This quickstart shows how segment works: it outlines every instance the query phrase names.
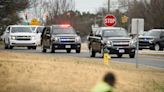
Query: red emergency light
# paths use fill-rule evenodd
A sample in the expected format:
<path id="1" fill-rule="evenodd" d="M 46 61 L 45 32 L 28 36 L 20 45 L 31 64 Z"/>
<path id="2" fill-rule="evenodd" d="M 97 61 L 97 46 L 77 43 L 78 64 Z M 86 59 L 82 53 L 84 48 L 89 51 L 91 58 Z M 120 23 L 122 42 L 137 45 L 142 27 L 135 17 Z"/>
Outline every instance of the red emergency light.
<path id="1" fill-rule="evenodd" d="M 61 25 L 60 26 L 60 27 L 65 28 L 71 27 L 71 25 L 67 24 L 63 24 Z"/>

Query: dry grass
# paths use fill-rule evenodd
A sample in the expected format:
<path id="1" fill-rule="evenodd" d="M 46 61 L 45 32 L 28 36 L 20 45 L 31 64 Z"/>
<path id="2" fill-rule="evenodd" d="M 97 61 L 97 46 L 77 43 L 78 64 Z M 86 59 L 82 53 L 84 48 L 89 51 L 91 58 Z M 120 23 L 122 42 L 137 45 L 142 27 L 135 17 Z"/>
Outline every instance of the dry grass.
<path id="1" fill-rule="evenodd" d="M 5 51 L 0 51 L 0 92 L 89 92 L 92 87 L 99 81 L 101 80 L 103 75 L 107 72 L 110 71 L 115 73 L 117 77 L 117 83 L 115 91 L 118 92 L 164 92 L 163 87 L 164 89 L 164 71 L 162 70 L 148 68 L 144 68 L 136 69 L 134 65 L 120 63 L 110 62 L 110 65 L 104 65 L 100 60 L 83 58 L 70 57 L 68 56 L 63 58 L 62 56 L 56 56 L 55 54 L 50 56 L 42 54 L 17 53 Z"/>

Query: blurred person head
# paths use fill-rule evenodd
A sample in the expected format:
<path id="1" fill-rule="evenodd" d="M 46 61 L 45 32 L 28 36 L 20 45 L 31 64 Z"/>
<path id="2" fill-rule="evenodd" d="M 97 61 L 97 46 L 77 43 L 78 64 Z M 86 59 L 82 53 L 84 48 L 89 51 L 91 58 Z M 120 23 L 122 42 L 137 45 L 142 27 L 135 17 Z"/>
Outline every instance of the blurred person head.
<path id="1" fill-rule="evenodd" d="M 106 74 L 105 75 L 103 79 L 103 81 L 110 85 L 110 86 L 114 87 L 116 82 L 116 78 L 114 74 L 110 72 L 109 72 Z"/>

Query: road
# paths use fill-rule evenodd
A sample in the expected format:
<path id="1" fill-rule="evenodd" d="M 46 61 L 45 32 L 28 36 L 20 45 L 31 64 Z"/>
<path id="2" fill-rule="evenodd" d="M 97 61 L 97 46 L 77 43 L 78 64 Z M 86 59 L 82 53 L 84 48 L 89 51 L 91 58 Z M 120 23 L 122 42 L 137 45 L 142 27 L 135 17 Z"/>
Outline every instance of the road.
<path id="1" fill-rule="evenodd" d="M 76 54 L 75 51 L 72 51 L 72 52 L 68 54 L 69 53 L 65 53 L 67 52 L 63 50 L 64 51 L 56 51 L 56 53 L 49 53 L 51 52 L 43 53 L 41 52 L 41 48 L 37 48 L 37 50 L 27 50 L 27 48 L 23 48 L 15 47 L 13 48 L 15 49 L 9 50 L 6 51 L 18 52 L 33 53 L 43 54 L 50 55 L 57 55 L 61 56 L 61 57 L 66 55 L 69 56 L 73 56 L 81 58 L 90 58 L 89 56 L 89 52 L 86 50 L 81 50 L 83 51 L 79 54 Z M 138 63 L 141 65 L 143 65 L 159 68 L 164 69 L 164 57 L 160 56 L 153 56 L 143 55 L 139 55 Z M 112 57 L 112 61 L 110 62 L 122 62 L 135 64 L 136 63 L 136 59 L 132 59 L 128 57 L 130 56 L 126 55 L 125 55 L 121 58 L 117 58 L 117 56 L 115 55 L 110 56 Z M 102 59 L 99 54 L 98 56 L 97 54 L 96 59 L 99 59 L 101 61 Z M 0 50 L 5 50 L 2 48 L 0 48 Z"/>

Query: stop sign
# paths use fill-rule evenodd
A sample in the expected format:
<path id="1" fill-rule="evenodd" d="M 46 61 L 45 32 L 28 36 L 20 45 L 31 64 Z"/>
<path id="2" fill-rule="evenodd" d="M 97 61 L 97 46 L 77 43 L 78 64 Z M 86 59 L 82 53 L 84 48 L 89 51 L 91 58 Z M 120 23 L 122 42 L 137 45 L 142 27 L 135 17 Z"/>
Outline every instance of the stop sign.
<path id="1" fill-rule="evenodd" d="M 108 15 L 106 16 L 105 16 L 104 20 L 104 24 L 107 26 L 115 26 L 116 24 L 116 17 L 113 15 Z"/>

